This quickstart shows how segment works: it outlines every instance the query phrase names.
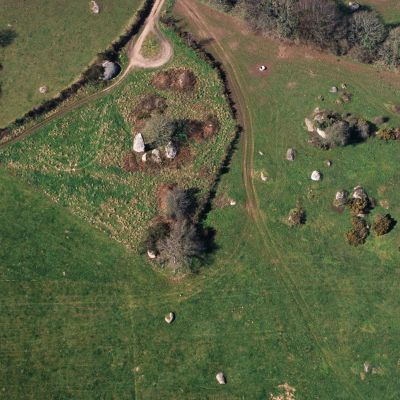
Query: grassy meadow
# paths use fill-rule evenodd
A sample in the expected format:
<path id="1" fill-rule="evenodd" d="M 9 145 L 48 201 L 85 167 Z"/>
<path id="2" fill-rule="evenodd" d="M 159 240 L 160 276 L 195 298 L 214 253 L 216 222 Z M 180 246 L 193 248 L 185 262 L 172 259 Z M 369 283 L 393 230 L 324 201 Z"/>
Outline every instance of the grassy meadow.
<path id="1" fill-rule="evenodd" d="M 200 198 L 205 195 L 216 173 L 235 128 L 217 73 L 205 61 L 199 61 L 195 53 L 187 48 L 174 34 L 168 33 L 175 46 L 175 57 L 165 69 L 184 66 L 193 70 L 198 80 L 194 91 L 186 93 L 154 89 L 150 82 L 156 71 L 135 70 L 121 86 L 110 94 L 86 106 L 69 113 L 49 124 L 31 137 L 8 147 L 1 152 L 0 159 L 9 171 L 41 189 L 55 201 L 70 208 L 72 212 L 106 232 L 113 238 L 131 248 L 137 248 L 150 221 L 156 214 L 155 194 L 158 184 L 166 182 L 179 182 L 183 187 L 200 189 Z M 205 120 L 209 114 L 216 114 L 222 127 L 219 133 L 203 143 L 190 143 L 190 158 L 180 168 L 168 167 L 131 173 L 123 171 L 124 159 L 131 149 L 135 132 L 132 128 L 132 109 L 149 93 L 157 94 L 165 98 L 167 103 L 166 115 L 174 120 L 192 119 Z"/>
<path id="2" fill-rule="evenodd" d="M 100 14 L 94 15 L 90 10 L 89 1 L 73 0 L 66 1 L 58 0 L 32 0 L 28 2 L 21 0 L 1 0 L 0 29 L 12 29 L 17 35 L 12 44 L 0 50 L 0 62 L 3 66 L 0 75 L 2 93 L 0 97 L 0 127 L 5 126 L 45 100 L 53 97 L 80 76 L 82 72 L 95 58 L 97 54 L 107 48 L 112 41 L 117 38 L 133 20 L 143 1 L 139 0 L 99 0 Z M 47 94 L 39 94 L 39 86 L 47 85 L 49 89 Z"/>
<path id="3" fill-rule="evenodd" d="M 368 218 L 370 222 L 378 212 L 390 212 L 398 222 L 400 218 L 398 187 L 399 142 L 384 143 L 372 137 L 365 143 L 324 152 L 309 146 L 302 120 L 316 107 L 352 112 L 369 119 L 381 114 L 390 118 L 388 125 L 400 126 L 400 117 L 390 111 L 390 105 L 398 102 L 399 77 L 371 67 L 298 47 L 290 47 L 249 34 L 240 22 L 190 1 L 205 25 L 186 25 L 200 39 L 208 39 L 208 49 L 223 62 L 229 76 L 235 80 L 247 127 L 228 174 L 223 175 L 217 194 L 237 200 L 235 207 L 214 207 L 205 223 L 216 229 L 217 252 L 198 274 L 173 284 L 152 270 L 147 261 L 85 223 L 104 199 L 138 197 L 141 208 L 150 204 L 147 195 L 157 179 L 171 178 L 166 175 L 129 180 L 117 165 L 119 152 L 129 148 L 132 139 L 126 116 L 154 72 L 135 72 L 124 85 L 103 99 L 56 121 L 42 131 L 2 152 L 0 219 L 0 258 L 1 350 L 0 387 L 6 398 L 153 399 L 211 400 L 268 399 L 281 392 L 277 386 L 287 383 L 296 389 L 295 400 L 399 399 L 400 393 L 399 245 L 400 227 L 378 239 L 372 232 L 365 245 L 353 249 L 345 241 L 344 234 L 350 227 L 349 212 L 339 213 L 330 206 L 337 190 L 362 184 L 378 205 Z M 251 218 L 248 211 L 251 205 L 243 181 L 243 161 L 250 162 L 259 219 Z M 193 54 L 176 41 L 173 65 L 184 58 L 203 78 L 209 71 Z M 298 201 L 307 211 L 307 224 L 299 229 L 288 228 L 285 218 Z M 169 105 L 168 113 L 195 113 L 194 99 L 176 100 L 164 91 Z M 329 93 L 329 87 L 345 82 L 353 95 L 351 103 L 336 106 L 337 95 Z M 194 170 L 219 158 L 208 144 L 197 155 Z M 291 163 L 284 159 L 288 146 L 297 149 L 297 159 Z M 218 386 L 214 375 L 221 370 L 227 375 L 228 385 Z M 314 168 L 323 172 L 323 181 L 312 183 L 309 177 Z M 176 312 L 176 321 L 169 326 L 162 320 L 168 311 Z M 186 18 L 181 0 L 177 1 L 175 16 Z M 268 73 L 259 75 L 256 67 L 261 63 L 268 65 Z M 87 208 L 75 209 L 73 192 Z M 364 362 L 371 363 L 370 373 L 364 374 Z M 215 100 L 225 110 L 222 96 L 215 96 Z M 260 180 L 261 171 L 270 178 L 266 183 Z M 386 210 L 378 204 L 385 199 L 390 209 Z M 324 166 L 327 158 L 333 161 L 331 169 Z M 186 170 L 178 174 L 185 183 Z M 138 190 L 138 181 L 147 183 Z M 215 95 L 221 87 L 215 83 Z"/>
<path id="4" fill-rule="evenodd" d="M 361 0 L 360 4 L 366 5 L 376 10 L 383 16 L 385 21 L 390 24 L 400 24 L 400 3 L 396 0 Z"/>

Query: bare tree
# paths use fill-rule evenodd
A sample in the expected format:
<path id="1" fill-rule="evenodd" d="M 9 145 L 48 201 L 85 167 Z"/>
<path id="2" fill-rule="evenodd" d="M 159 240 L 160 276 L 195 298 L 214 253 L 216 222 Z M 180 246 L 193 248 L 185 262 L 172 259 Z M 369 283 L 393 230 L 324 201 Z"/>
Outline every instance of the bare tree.
<path id="1" fill-rule="evenodd" d="M 172 225 L 169 234 L 158 242 L 157 246 L 161 262 L 175 274 L 180 274 L 190 272 L 190 264 L 194 258 L 201 258 L 205 251 L 205 245 L 195 225 L 186 219 L 176 221 Z"/>

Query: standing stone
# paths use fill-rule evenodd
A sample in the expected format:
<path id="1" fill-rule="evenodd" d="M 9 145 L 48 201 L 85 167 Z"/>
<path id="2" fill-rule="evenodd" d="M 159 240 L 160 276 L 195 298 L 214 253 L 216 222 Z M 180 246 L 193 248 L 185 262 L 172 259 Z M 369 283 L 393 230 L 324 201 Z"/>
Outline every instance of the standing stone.
<path id="1" fill-rule="evenodd" d="M 313 123 L 309 118 L 305 118 L 305 120 L 304 121 L 307 128 L 308 132 L 314 132 L 315 128 Z"/>
<path id="2" fill-rule="evenodd" d="M 133 150 L 138 153 L 141 153 L 145 151 L 145 145 L 143 137 L 141 133 L 139 133 L 135 136 L 133 146 Z"/>
<path id="3" fill-rule="evenodd" d="M 147 250 L 147 254 L 150 259 L 155 259 L 156 257 L 156 256 L 155 252 L 151 250 Z"/>
<path id="4" fill-rule="evenodd" d="M 338 92 L 338 88 L 335 86 L 334 86 L 328 91 L 331 93 L 337 93 Z"/>
<path id="5" fill-rule="evenodd" d="M 226 383 L 226 379 L 225 375 L 221 372 L 220 372 L 216 374 L 216 378 L 217 382 L 221 385 L 225 385 Z"/>
<path id="6" fill-rule="evenodd" d="M 49 90 L 47 86 L 43 85 L 45 86 L 42 86 L 39 88 L 39 92 L 42 94 L 44 94 L 48 93 L 48 89 Z"/>

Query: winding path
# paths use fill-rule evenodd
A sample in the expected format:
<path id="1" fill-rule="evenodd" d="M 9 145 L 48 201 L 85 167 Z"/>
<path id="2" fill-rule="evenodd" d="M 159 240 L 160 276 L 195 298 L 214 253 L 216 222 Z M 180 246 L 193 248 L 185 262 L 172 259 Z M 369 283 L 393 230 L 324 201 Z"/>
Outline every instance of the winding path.
<path id="1" fill-rule="evenodd" d="M 154 4 L 150 13 L 145 22 L 143 30 L 136 41 L 133 46 L 128 47 L 128 56 L 129 62 L 123 73 L 119 75 L 117 79 L 111 84 L 100 91 L 67 105 L 61 106 L 49 115 L 45 117 L 42 121 L 38 122 L 26 129 L 21 133 L 0 144 L 0 149 L 5 147 L 10 144 L 21 140 L 31 135 L 55 119 L 78 108 L 103 96 L 121 84 L 132 70 L 138 68 L 142 68 L 151 69 L 160 67 L 166 64 L 173 56 L 173 48 L 168 39 L 164 36 L 159 27 L 159 21 L 161 10 L 166 0 L 155 0 Z M 141 51 L 144 43 L 147 37 L 151 33 L 155 35 L 160 42 L 160 51 L 156 58 L 151 59 L 147 59 L 142 56 Z"/>

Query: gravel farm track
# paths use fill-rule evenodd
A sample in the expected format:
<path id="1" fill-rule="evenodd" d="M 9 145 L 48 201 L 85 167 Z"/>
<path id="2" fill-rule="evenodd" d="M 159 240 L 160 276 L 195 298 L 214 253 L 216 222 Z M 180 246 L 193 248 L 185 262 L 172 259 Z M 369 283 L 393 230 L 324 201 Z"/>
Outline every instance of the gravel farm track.
<path id="1" fill-rule="evenodd" d="M 132 70 L 139 68 L 153 69 L 158 68 L 166 64 L 173 57 L 173 49 L 170 43 L 161 32 L 159 26 L 159 19 L 162 8 L 166 0 L 155 0 L 154 4 L 150 13 L 146 20 L 142 31 L 136 41 L 134 37 L 128 45 L 128 51 L 127 51 L 129 62 L 127 66 L 114 82 L 100 91 L 84 98 L 68 104 L 64 107 L 62 106 L 41 121 L 33 125 L 26 129 L 20 134 L 6 141 L 0 145 L 0 149 L 5 147 L 10 144 L 21 140 L 26 137 L 31 135 L 55 119 L 89 103 L 105 95 L 121 84 Z M 160 52 L 156 58 L 152 59 L 147 59 L 142 56 L 141 51 L 146 38 L 151 33 L 158 37 L 160 44 Z"/>
<path id="2" fill-rule="evenodd" d="M 243 95 L 246 83 L 240 75 L 236 68 L 229 51 L 224 46 L 218 38 L 218 34 L 214 32 L 207 22 L 203 15 L 202 10 L 205 6 L 200 6 L 197 1 L 189 0 L 177 0 L 176 7 L 180 15 L 184 16 L 190 22 L 189 26 L 196 28 L 195 36 L 198 40 L 207 42 L 207 50 L 211 52 L 216 59 L 222 63 L 227 74 L 229 88 L 232 93 L 236 107 L 239 121 L 243 129 L 242 148 L 242 172 L 247 201 L 246 208 L 258 231 L 260 240 L 263 244 L 262 249 L 266 259 L 277 259 L 282 268 L 278 269 L 280 278 L 289 296 L 293 298 L 300 317 L 304 319 L 310 336 L 327 364 L 333 373 L 346 389 L 350 399 L 363 399 L 361 393 L 345 377 L 335 359 L 334 351 L 323 344 L 315 328 L 311 310 L 304 298 L 300 289 L 295 282 L 272 233 L 266 223 L 266 216 L 261 209 L 257 192 L 254 183 L 254 140 L 251 114 Z"/>

